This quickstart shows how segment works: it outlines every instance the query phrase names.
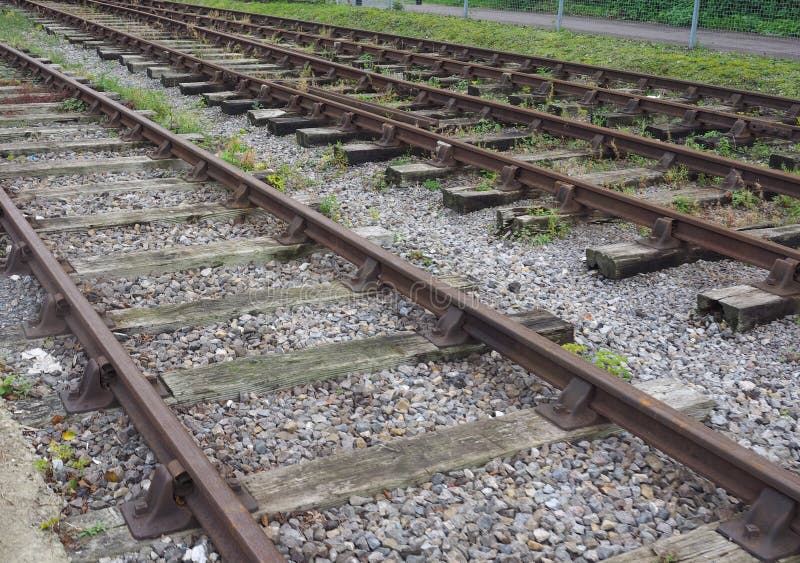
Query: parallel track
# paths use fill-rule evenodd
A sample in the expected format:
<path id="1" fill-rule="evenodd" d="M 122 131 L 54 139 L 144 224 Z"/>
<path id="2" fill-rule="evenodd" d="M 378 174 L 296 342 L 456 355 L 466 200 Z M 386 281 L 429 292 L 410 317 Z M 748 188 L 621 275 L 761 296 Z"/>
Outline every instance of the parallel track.
<path id="1" fill-rule="evenodd" d="M 190 54 L 83 18 L 72 13 L 29 0 L 18 0 L 20 4 L 115 41 L 126 48 L 134 49 L 187 71 L 204 75 L 211 81 L 220 82 L 268 107 L 284 104 L 296 113 L 319 116 L 381 136 L 388 145 L 403 144 L 432 153 L 446 146 L 453 161 L 506 175 L 509 182 L 569 198 L 569 202 L 652 228 L 660 218 L 671 220 L 671 236 L 678 240 L 769 270 L 779 263 L 786 263 L 798 280 L 799 251 L 722 227 L 712 223 L 562 174 L 428 130 L 388 118 L 381 113 L 349 105 L 346 99 L 325 97 L 316 91 L 299 90 L 281 82 L 256 78 L 249 74 L 195 57 Z M 689 158 L 701 159 L 699 166 L 710 166 L 723 176 L 741 168 L 743 181 L 747 175 L 742 163 L 651 140 L 654 159 L 686 153 Z M 161 21 L 219 42 L 231 42 L 252 48 L 253 52 L 274 58 L 274 48 L 232 35 L 196 27 L 144 13 L 145 20 Z M 776 192 L 796 194 L 800 176 L 753 166 L 752 175 L 745 182 L 771 186 Z M 637 151 L 645 139 L 619 132 L 614 140 L 619 151 Z M 392 82 L 387 78 L 375 73 L 371 80 Z M 135 14 L 136 10 L 114 7 L 122 12 Z M 612 135 L 607 129 L 597 128 L 603 134 Z M 299 61 L 306 62 L 306 56 L 297 55 Z M 340 64 L 344 71 L 357 72 Z M 326 65 L 334 64 L 319 58 Z"/>
<path id="2" fill-rule="evenodd" d="M 402 49 L 407 51 L 436 53 L 440 56 L 463 61 L 483 61 L 495 66 L 514 64 L 524 69 L 545 69 L 557 77 L 572 75 L 593 77 L 597 82 L 612 83 L 638 84 L 642 87 L 661 88 L 683 94 L 690 98 L 707 97 L 733 101 L 748 106 L 768 107 L 797 117 L 800 113 L 800 100 L 739 89 L 707 84 L 699 82 L 550 58 L 536 56 L 415 37 L 404 36 L 355 28 L 252 13 L 244 11 L 216 8 L 188 3 L 159 0 L 136 0 L 135 5 L 158 6 L 170 5 L 189 14 L 214 12 L 256 24 L 321 36 L 341 40 L 385 45 L 390 49 Z M 364 45 L 364 49 L 370 49 L 369 45 Z"/>

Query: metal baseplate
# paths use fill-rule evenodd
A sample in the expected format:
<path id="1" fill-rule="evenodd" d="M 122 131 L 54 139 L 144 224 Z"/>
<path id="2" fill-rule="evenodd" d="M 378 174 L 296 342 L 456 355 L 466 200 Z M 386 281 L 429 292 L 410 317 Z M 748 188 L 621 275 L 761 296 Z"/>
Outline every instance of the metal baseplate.
<path id="1" fill-rule="evenodd" d="M 591 409 L 589 405 L 594 395 L 595 387 L 581 379 L 574 377 L 562 391 L 556 402 L 535 407 L 536 412 L 560 428 L 566 431 L 607 422 L 603 417 Z"/>
<path id="2" fill-rule="evenodd" d="M 717 530 L 720 534 L 734 542 L 754 556 L 764 561 L 774 561 L 800 552 L 800 536 L 790 528 L 797 515 L 797 506 L 794 500 L 770 488 L 764 488 L 758 498 L 741 518 L 721 524 Z"/>
<path id="3" fill-rule="evenodd" d="M 199 527 L 199 524 L 187 506 L 187 497 L 196 493 L 190 475 L 183 468 L 178 460 L 173 460 L 166 465 L 158 464 L 152 474 L 150 488 L 139 498 L 122 504 L 119 508 L 132 536 L 136 539 L 153 538 L 179 531 Z M 227 482 L 242 504 L 250 512 L 255 512 L 258 508 L 258 503 L 237 479 L 228 479 Z"/>

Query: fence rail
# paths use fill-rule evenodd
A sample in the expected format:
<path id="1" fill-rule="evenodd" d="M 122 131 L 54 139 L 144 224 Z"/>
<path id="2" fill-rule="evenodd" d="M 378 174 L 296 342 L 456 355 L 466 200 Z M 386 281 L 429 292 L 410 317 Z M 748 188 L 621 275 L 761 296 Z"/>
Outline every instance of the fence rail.
<path id="1" fill-rule="evenodd" d="M 449 14 L 459 14 L 465 17 L 480 17 L 485 10 L 512 12 L 525 12 L 546 16 L 530 21 L 534 25 L 551 25 L 557 30 L 569 28 L 569 17 L 576 17 L 651 23 L 673 29 L 677 32 L 687 32 L 687 41 L 690 48 L 696 46 L 698 29 L 732 31 L 768 36 L 787 37 L 800 37 L 800 0 L 335 0 L 337 4 L 348 4 L 403 10 L 406 5 L 410 9 L 419 10 L 414 4 L 436 5 L 444 7 L 453 7 Z"/>

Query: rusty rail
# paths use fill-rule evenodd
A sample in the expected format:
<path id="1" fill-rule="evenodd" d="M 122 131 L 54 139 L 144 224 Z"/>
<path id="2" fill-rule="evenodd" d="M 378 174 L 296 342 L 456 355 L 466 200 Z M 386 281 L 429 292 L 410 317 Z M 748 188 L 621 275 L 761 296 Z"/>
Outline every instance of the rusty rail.
<path id="1" fill-rule="evenodd" d="M 176 156 L 193 165 L 194 179 L 214 179 L 246 200 L 289 224 L 286 239 L 316 241 L 359 267 L 357 282 L 388 285 L 440 317 L 436 332 L 442 341 L 452 343 L 472 339 L 482 342 L 558 388 L 565 389 L 552 411 L 587 411 L 591 418 L 614 422 L 754 506 L 741 522 L 750 522 L 766 501 L 787 510 L 757 520 L 762 529 L 752 525 L 742 534 L 729 534 L 746 549 L 764 555 L 759 541 L 800 531 L 800 476 L 786 470 L 606 372 L 572 354 L 515 321 L 479 303 L 475 297 L 455 289 L 413 265 L 348 230 L 337 223 L 112 100 L 17 51 L 2 46 L 4 55 L 91 105 L 92 110 L 107 115 L 112 124 L 128 128 L 141 137 L 159 145 L 154 158 Z M 34 252 L 28 260 L 51 294 L 67 292 L 69 327 L 89 342 L 88 353 L 108 352 L 120 374 L 110 381 L 116 391 L 133 393 L 146 402 L 133 404 L 130 408 L 155 409 L 170 421 L 169 431 L 191 440 L 159 398 L 155 396 L 106 328 L 4 193 L 0 202 L 3 212 L 2 223 L 16 240 L 27 242 Z M 208 464 L 207 459 L 189 459 L 183 450 L 176 452 L 187 470 L 196 473 L 193 463 Z M 242 509 L 236 513 L 245 530 L 250 530 L 253 523 Z M 213 538 L 231 539 L 219 530 L 210 529 Z M 155 414 L 142 420 L 146 432 L 149 421 Z M 199 452 L 192 442 L 185 451 Z M 155 444 L 158 452 L 167 445 Z M 146 436 L 150 442 L 155 438 L 150 432 Z M 397 129 L 409 127 L 395 122 Z M 125 368 L 124 379 L 118 369 Z"/>
<path id="2" fill-rule="evenodd" d="M 319 34 L 323 28 L 328 37 L 353 41 L 381 42 L 399 49 L 412 51 L 437 52 L 441 56 L 465 61 L 482 59 L 497 67 L 511 62 L 534 72 L 538 69 L 546 69 L 558 76 L 570 74 L 590 76 L 599 81 L 638 84 L 640 88 L 650 87 L 666 89 L 684 93 L 688 97 L 711 97 L 748 106 L 759 106 L 800 115 L 800 100 L 791 98 L 663 76 L 557 59 L 497 50 L 416 37 L 405 36 L 335 25 L 194 4 L 186 2 L 171 2 L 184 8 L 187 13 L 193 9 L 210 10 L 240 18 L 247 18 L 254 23 L 265 23 L 272 26 L 290 27 L 296 30 Z M 134 5 L 153 5 L 166 3 L 161 0 L 135 0 Z"/>
<path id="3" fill-rule="evenodd" d="M 161 463 L 166 468 L 184 503 L 211 538 L 219 551 L 230 561 L 276 562 L 284 559 L 231 489 L 166 404 L 156 389 L 141 372 L 128 354 L 4 191 L 0 189 L 0 223 L 13 242 L 13 251 L 6 263 L 9 267 L 32 273 L 46 290 L 48 297 L 36 330 L 51 334 L 73 333 L 82 344 L 87 356 L 102 375 L 102 388 L 110 391 Z M 106 111 L 119 111 L 126 114 L 136 114 L 60 73 L 52 70 L 24 53 L 0 44 L 0 54 L 28 71 L 48 78 L 50 84 L 79 94 L 87 101 L 100 103 Z M 167 131 L 160 131 L 164 138 L 180 138 Z"/>
<path id="4" fill-rule="evenodd" d="M 523 124 L 534 130 L 542 130 L 554 135 L 590 141 L 595 148 L 607 150 L 616 154 L 634 153 L 650 159 L 664 162 L 666 166 L 684 165 L 690 169 L 710 175 L 725 178 L 731 190 L 741 183 L 760 190 L 765 190 L 800 198 L 800 175 L 791 174 L 661 141 L 543 112 L 458 93 L 358 69 L 300 51 L 264 43 L 236 35 L 201 27 L 116 4 L 111 4 L 98 0 L 84 0 L 83 5 L 99 7 L 114 13 L 123 12 L 150 22 L 159 23 L 171 29 L 179 29 L 203 36 L 218 44 L 237 44 L 249 54 L 283 64 L 307 65 L 314 71 L 329 78 L 333 77 L 360 81 L 364 88 L 413 92 L 425 96 L 425 101 L 443 105 L 452 103 L 461 111 L 478 114 L 506 123 Z M 196 58 L 199 68 L 211 68 L 211 64 Z M 41 6 L 33 0 L 15 0 L 26 5 Z M 782 126 L 795 132 L 800 136 L 800 127 Z M 49 7 L 55 13 L 69 13 Z M 228 70 L 229 75 L 244 75 Z M 217 75 L 209 74 L 211 80 Z M 272 83 L 263 79 L 262 83 Z"/>

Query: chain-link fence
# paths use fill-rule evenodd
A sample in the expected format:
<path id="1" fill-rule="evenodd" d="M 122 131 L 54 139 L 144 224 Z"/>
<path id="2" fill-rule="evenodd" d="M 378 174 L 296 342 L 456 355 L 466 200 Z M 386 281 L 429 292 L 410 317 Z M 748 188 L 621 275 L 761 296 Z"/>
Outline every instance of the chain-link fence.
<path id="1" fill-rule="evenodd" d="M 420 11 L 524 24 L 582 31 L 613 32 L 613 25 L 625 22 L 633 29 L 633 22 L 641 22 L 674 31 L 686 29 L 686 40 L 692 48 L 696 42 L 696 30 L 722 30 L 780 37 L 800 37 L 800 0 L 334 0 L 338 3 Z M 642 33 L 647 34 L 647 27 L 642 27 Z M 651 37 L 657 41 L 661 37 Z"/>

